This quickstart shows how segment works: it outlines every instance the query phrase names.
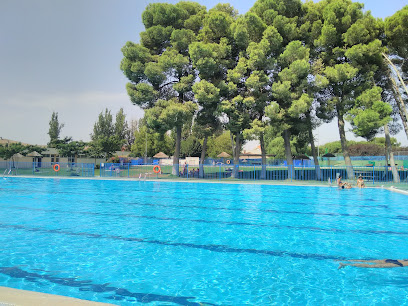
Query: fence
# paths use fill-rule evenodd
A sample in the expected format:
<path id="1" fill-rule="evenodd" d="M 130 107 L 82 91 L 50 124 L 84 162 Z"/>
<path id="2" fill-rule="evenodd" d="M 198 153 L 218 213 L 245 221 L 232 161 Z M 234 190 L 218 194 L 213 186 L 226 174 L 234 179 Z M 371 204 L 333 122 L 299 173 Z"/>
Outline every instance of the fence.
<path id="1" fill-rule="evenodd" d="M 313 167 L 280 166 L 260 165 L 240 165 L 236 166 L 232 165 L 216 165 L 214 166 L 204 165 L 204 179 L 222 180 L 231 178 L 235 172 L 235 179 L 246 180 L 270 180 L 283 181 L 288 180 L 295 181 L 329 181 L 329 178 L 333 183 L 340 174 L 345 179 L 353 180 L 359 176 L 362 176 L 366 183 L 380 183 L 393 182 L 393 175 L 390 167 L 353 167 L 354 178 L 348 176 L 348 172 L 346 167 L 321 167 L 319 172 Z M 159 178 L 175 178 L 178 176 L 172 175 L 172 165 L 160 165 L 160 173 L 154 173 L 153 168 L 157 165 L 143 165 L 121 164 L 106 163 L 101 165 L 100 172 L 100 177 L 136 178 L 140 179 Z M 192 167 L 181 165 L 179 167 L 179 177 L 187 179 L 199 179 L 199 171 L 198 167 Z M 399 169 L 400 182 L 408 183 L 408 170 Z"/>
<path id="2" fill-rule="evenodd" d="M 57 163 L 35 162 L 22 162 L 4 161 L 0 163 L 0 170 L 3 176 L 48 176 L 56 177 L 54 176 L 67 177 L 75 176 L 78 177 L 92 177 L 95 175 L 93 163 Z"/>

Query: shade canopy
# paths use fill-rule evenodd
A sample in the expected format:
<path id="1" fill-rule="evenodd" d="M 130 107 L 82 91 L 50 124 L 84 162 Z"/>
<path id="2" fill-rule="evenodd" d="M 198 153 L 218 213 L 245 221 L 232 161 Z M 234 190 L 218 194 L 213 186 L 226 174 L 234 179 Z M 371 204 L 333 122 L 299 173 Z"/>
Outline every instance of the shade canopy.
<path id="1" fill-rule="evenodd" d="M 298 155 L 294 156 L 294 158 L 292 159 L 297 160 L 310 160 L 310 159 L 307 155 L 303 154 Z"/>
<path id="2" fill-rule="evenodd" d="M 34 151 L 28 154 L 26 155 L 29 157 L 42 157 L 42 155 L 36 151 Z"/>
<path id="3" fill-rule="evenodd" d="M 23 154 L 17 153 L 12 156 L 15 158 L 22 158 L 25 156 L 21 155 Z"/>
<path id="4" fill-rule="evenodd" d="M 217 157 L 222 158 L 227 158 L 231 157 L 231 155 L 225 152 L 223 152 L 218 155 L 217 156 Z"/>
<path id="5" fill-rule="evenodd" d="M 333 154 L 331 153 L 327 153 L 322 156 L 323 157 L 327 157 L 328 158 L 333 157 L 337 157 Z"/>
<path id="6" fill-rule="evenodd" d="M 155 158 L 159 158 L 157 159 L 164 158 L 168 158 L 169 156 L 162 152 L 160 152 L 158 153 L 152 157 Z"/>

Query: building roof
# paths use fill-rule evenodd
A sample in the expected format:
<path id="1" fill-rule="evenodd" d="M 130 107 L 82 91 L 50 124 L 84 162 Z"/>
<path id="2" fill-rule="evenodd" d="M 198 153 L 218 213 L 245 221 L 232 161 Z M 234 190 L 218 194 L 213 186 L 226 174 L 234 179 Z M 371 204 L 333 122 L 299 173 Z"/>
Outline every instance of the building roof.
<path id="1" fill-rule="evenodd" d="M 46 150 L 41 153 L 44 155 L 48 154 L 53 155 L 59 155 L 59 151 L 55 148 L 47 148 Z"/>

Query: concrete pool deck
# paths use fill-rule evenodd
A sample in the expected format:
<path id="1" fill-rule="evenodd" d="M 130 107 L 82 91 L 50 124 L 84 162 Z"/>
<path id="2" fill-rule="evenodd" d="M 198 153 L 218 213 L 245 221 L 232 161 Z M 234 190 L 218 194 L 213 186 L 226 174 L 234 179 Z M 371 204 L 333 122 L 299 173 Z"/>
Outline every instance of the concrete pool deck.
<path id="1" fill-rule="evenodd" d="M 43 293 L 23 290 L 5 287 L 0 287 L 0 305 L 3 306 L 52 306 L 56 305 L 61 306 L 92 306 L 115 305 L 90 301 L 73 298 L 69 297 Z"/>

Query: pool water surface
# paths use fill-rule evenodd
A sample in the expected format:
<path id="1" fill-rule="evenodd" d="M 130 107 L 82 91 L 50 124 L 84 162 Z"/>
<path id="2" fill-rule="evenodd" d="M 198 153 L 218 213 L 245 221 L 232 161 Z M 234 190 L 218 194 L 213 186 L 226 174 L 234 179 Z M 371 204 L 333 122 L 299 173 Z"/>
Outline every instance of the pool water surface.
<path id="1" fill-rule="evenodd" d="M 9 178 L 0 181 L 0 286 L 4 286 L 121 305 L 147 304 L 152 305 L 198 305 L 341 304 L 375 304 L 392 305 L 404 303 L 408 296 L 408 268 L 382 269 L 366 269 L 351 267 L 338 270 L 339 261 L 350 259 L 408 259 L 408 197 L 382 189 L 363 189 L 339 190 L 335 188 L 234 184 L 97 180 L 77 179 Z"/>

